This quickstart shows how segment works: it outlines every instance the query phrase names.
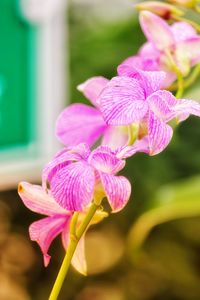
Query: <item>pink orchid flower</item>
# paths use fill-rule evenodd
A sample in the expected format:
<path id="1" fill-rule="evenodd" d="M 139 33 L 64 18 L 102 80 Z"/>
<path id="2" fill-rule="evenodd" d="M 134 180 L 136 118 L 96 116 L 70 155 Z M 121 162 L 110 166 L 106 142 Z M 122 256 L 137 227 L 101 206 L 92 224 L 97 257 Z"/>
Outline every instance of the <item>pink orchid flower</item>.
<path id="1" fill-rule="evenodd" d="M 200 104 L 191 100 L 181 99 L 177 100 L 170 92 L 163 90 L 159 90 L 152 93 L 148 86 L 144 86 L 141 81 L 136 80 L 135 78 L 125 77 L 119 77 L 119 76 L 112 79 L 101 94 L 99 100 L 101 104 L 101 111 L 106 122 L 110 125 L 118 125 L 129 126 L 133 124 L 138 124 L 139 129 L 138 132 L 138 139 L 146 138 L 144 140 L 136 142 L 137 147 L 137 151 L 140 151 L 139 146 L 141 146 L 141 151 L 147 152 L 151 155 L 157 154 L 164 150 L 171 140 L 173 132 L 172 128 L 167 123 L 175 117 L 179 122 L 184 120 L 191 114 L 200 117 Z M 144 144 L 146 147 L 144 150 Z"/>
<path id="2" fill-rule="evenodd" d="M 45 168 L 43 172 L 43 185 L 45 189 L 47 181 L 50 186 L 50 193 L 61 207 L 70 211 L 84 211 L 90 204 L 92 200 L 107 197 L 113 211 L 116 212 L 122 209 L 126 204 L 129 199 L 131 191 L 131 186 L 128 180 L 122 176 L 116 176 L 116 173 L 123 169 L 125 165 L 125 161 L 117 157 L 115 153 L 111 151 L 110 147 L 101 146 L 91 152 L 89 148 L 86 144 L 80 144 L 77 146 L 62 150 Z"/>
<path id="3" fill-rule="evenodd" d="M 68 146 L 72 146 L 83 142 L 92 145 L 103 135 L 101 145 L 107 145 L 114 150 L 126 144 L 128 139 L 128 133 L 126 128 L 122 126 L 113 126 L 107 125 L 103 118 L 100 108 L 100 103 L 99 99 L 100 95 L 104 89 L 109 84 L 109 80 L 102 77 L 93 77 L 77 87 L 91 102 L 96 107 L 92 107 L 84 104 L 73 104 L 64 109 L 58 118 L 56 124 L 56 134 L 59 140 L 64 144 Z M 150 72 L 146 73 L 141 70 L 135 71 L 131 73 L 131 77 L 137 78 L 146 88 L 146 93 L 150 93 L 159 89 L 165 77 L 165 72 Z"/>
<path id="4" fill-rule="evenodd" d="M 63 247 L 67 250 L 69 244 L 70 236 L 70 224 L 73 214 L 73 212 L 63 209 L 54 199 L 50 194 L 50 192 L 45 191 L 41 186 L 35 185 L 30 184 L 26 182 L 22 182 L 19 184 L 18 191 L 20 196 L 25 206 L 34 212 L 48 216 L 44 218 L 31 224 L 29 228 L 29 234 L 32 241 L 36 241 L 39 245 L 43 254 L 44 264 L 47 267 L 50 261 L 51 257 L 48 253 L 49 248 L 53 240 L 60 234 L 62 238 Z M 85 275 L 87 271 L 86 261 L 85 256 L 85 241 L 84 236 L 80 239 L 72 260 L 72 264 L 75 269 L 82 274 Z M 91 225 L 99 222 L 108 215 L 107 213 L 102 211 L 97 210 L 96 214 L 92 220 Z M 84 214 L 83 214 L 79 216 L 80 221 Z"/>
<path id="5" fill-rule="evenodd" d="M 144 45 L 140 50 L 138 55 L 130 57 L 123 62 L 118 68 L 118 74 L 121 76 L 130 76 L 132 71 L 140 69 L 147 72 L 150 71 L 159 71 L 161 70 L 167 72 L 166 77 L 162 87 L 168 87 L 178 78 L 174 69 L 174 63 L 183 75 L 183 76 L 187 76 L 194 65 L 200 62 L 200 37 L 192 26 L 185 22 L 176 22 L 170 26 L 168 23 L 158 16 L 148 11 L 142 11 L 140 14 L 140 23 L 143 31 L 148 41 Z"/>

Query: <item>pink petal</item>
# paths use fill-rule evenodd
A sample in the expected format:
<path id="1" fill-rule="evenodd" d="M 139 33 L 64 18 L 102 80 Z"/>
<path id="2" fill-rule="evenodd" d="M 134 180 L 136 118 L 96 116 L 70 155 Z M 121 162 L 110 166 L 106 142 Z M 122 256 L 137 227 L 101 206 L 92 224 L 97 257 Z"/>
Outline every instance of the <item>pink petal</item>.
<path id="1" fill-rule="evenodd" d="M 163 82 L 164 82 L 166 76 L 165 72 L 159 71 L 154 72 L 152 71 L 141 71 L 140 74 L 141 79 L 143 83 L 146 88 L 145 87 L 146 93 L 146 95 L 149 95 L 154 92 L 158 90 L 163 86 Z"/>
<path id="2" fill-rule="evenodd" d="M 83 161 L 79 161 L 81 162 L 76 162 L 60 169 L 59 169 L 51 179 L 50 184 L 51 192 L 57 202 L 64 208 L 73 211 L 80 211 L 84 210 L 86 206 L 90 203 L 93 197 L 94 188 L 95 180 L 94 169 L 87 163 Z"/>
<path id="3" fill-rule="evenodd" d="M 174 44 L 175 41 L 170 26 L 161 18 L 150 12 L 146 11 L 142 11 L 140 14 L 140 24 L 145 35 L 148 40 L 149 41 L 153 43 L 157 49 L 161 50 L 165 50 L 167 48 L 171 48 Z"/>
<path id="4" fill-rule="evenodd" d="M 139 55 L 135 55 L 130 57 L 129 57 L 122 62 L 118 67 L 118 75 L 120 76 L 124 76 L 122 75 L 121 75 L 119 71 L 119 67 L 124 65 L 128 65 L 132 67 L 138 68 L 139 69 L 143 69 L 143 61 Z"/>
<path id="5" fill-rule="evenodd" d="M 153 112 L 150 112 L 149 114 L 148 133 L 149 143 L 149 147 L 150 155 L 155 155 L 163 151 L 167 146 L 171 140 L 173 133 L 173 131 L 171 127 L 164 122 L 157 118 Z"/>
<path id="6" fill-rule="evenodd" d="M 26 182 L 20 182 L 18 188 L 18 192 L 25 206 L 31 210 L 37 213 L 42 214 L 49 216 L 52 216 L 56 214 L 60 214 L 64 215 L 68 214 L 68 212 L 58 205 L 56 202 L 41 186 L 35 185 L 30 184 Z"/>
<path id="7" fill-rule="evenodd" d="M 194 28 L 189 24 L 185 22 L 175 22 L 175 23 L 171 25 L 171 30 L 173 34 L 174 38 L 176 42 L 184 41 L 191 38 L 196 37 L 197 37 L 197 34 Z"/>
<path id="8" fill-rule="evenodd" d="M 82 160 L 80 159 L 87 160 L 89 156 L 91 151 L 90 150 L 89 145 L 85 143 L 81 143 L 79 144 L 78 144 L 74 146 L 69 148 L 69 152 L 72 154 L 76 155 L 77 156 L 77 160 Z"/>
<path id="9" fill-rule="evenodd" d="M 50 246 L 52 242 L 62 231 L 66 226 L 66 224 L 70 222 L 71 216 L 56 216 L 52 217 L 48 217 L 41 220 L 35 222 L 30 225 L 29 230 L 30 237 L 32 241 L 36 241 L 39 245 L 43 254 L 44 260 L 44 266 L 48 266 L 51 257 L 49 256 L 48 251 Z"/>
<path id="10" fill-rule="evenodd" d="M 122 147 L 118 149 L 117 157 L 121 158 L 122 159 L 130 157 L 139 152 L 143 152 L 147 154 L 149 154 L 149 141 L 147 136 L 146 136 L 140 140 L 138 140 L 132 145 L 134 146 L 128 146 Z"/>
<path id="11" fill-rule="evenodd" d="M 128 138 L 128 132 L 127 127 L 123 126 L 109 126 L 105 132 L 103 137 L 102 144 L 102 145 L 106 145 L 110 147 L 110 148 L 114 150 L 119 147 L 121 147 L 127 144 Z"/>
<path id="12" fill-rule="evenodd" d="M 74 254 L 71 262 L 73 267 L 80 273 L 83 275 L 87 275 L 87 267 L 85 255 L 85 234 L 84 234 L 78 243 L 77 247 Z"/>
<path id="13" fill-rule="evenodd" d="M 161 54 L 159 50 L 156 48 L 154 44 L 150 42 L 147 42 L 143 44 L 139 51 L 140 58 L 144 61 L 144 60 L 148 60 L 157 61 L 159 60 Z M 147 69 L 145 66 L 144 70 L 149 70 L 153 71 L 158 69 Z"/>
<path id="14" fill-rule="evenodd" d="M 102 184 L 109 202 L 113 211 L 113 212 L 117 212 L 121 210 L 127 203 L 130 197 L 131 191 L 131 185 L 130 183 L 125 177 L 121 176 L 116 176 L 108 174 L 102 173 L 100 175 Z"/>
<path id="15" fill-rule="evenodd" d="M 68 245 L 69 247 L 70 237 L 70 222 L 67 222 L 65 226 L 62 231 L 61 236 L 63 246 L 66 251 L 67 251 Z M 71 218 L 73 217 L 73 213 L 71 213 Z"/>
<path id="16" fill-rule="evenodd" d="M 109 80 L 103 77 L 99 76 L 97 77 L 93 77 L 81 84 L 77 87 L 79 91 L 83 92 L 84 95 L 91 101 L 93 105 L 98 107 L 99 106 L 99 102 L 98 98 L 101 92 L 107 84 L 109 81 Z"/>
<path id="17" fill-rule="evenodd" d="M 151 43 L 146 43 L 141 49 L 139 53 L 141 54 L 129 57 L 120 64 L 118 68 L 118 74 L 119 76 L 123 76 L 120 70 L 121 66 L 126 65 L 131 66 L 129 67 L 136 68 L 141 70 L 150 71 L 157 71 L 158 69 L 158 64 L 157 60 L 158 60 L 160 56 L 160 52 L 158 52 L 154 47 L 154 50 L 152 46 L 151 51 L 150 53 L 150 51 L 142 55 L 142 52 L 145 52 L 145 48 L 149 48 L 150 47 L 146 47 Z"/>
<path id="18" fill-rule="evenodd" d="M 166 76 L 162 86 L 163 89 L 166 89 L 170 87 L 171 85 L 177 78 L 176 74 L 173 72 L 167 71 L 166 74 Z M 160 67 L 163 68 L 163 66 Z"/>
<path id="19" fill-rule="evenodd" d="M 152 93 L 160 89 L 163 84 L 165 77 L 165 72 L 159 71 L 154 71 L 156 72 L 150 71 L 143 71 L 127 64 L 128 65 L 124 64 L 118 67 L 118 74 L 121 76 L 126 76 L 140 80 L 145 89 L 146 94 L 147 96 Z"/>
<path id="20" fill-rule="evenodd" d="M 44 168 L 42 172 L 42 183 L 43 189 L 47 189 L 47 185 L 48 181 L 50 181 L 52 177 L 59 169 L 71 163 L 75 160 L 76 160 L 76 155 L 74 158 L 74 154 L 69 153 L 69 151 L 70 150 L 66 149 L 61 151 L 53 158 L 53 160 L 48 163 Z"/>
<path id="21" fill-rule="evenodd" d="M 200 37 L 195 37 L 197 38 L 192 38 L 185 41 L 180 42 L 176 47 L 176 53 L 175 51 L 176 58 L 180 68 L 182 69 L 184 64 L 185 60 L 188 60 L 190 64 L 190 66 L 192 66 L 200 62 Z"/>
<path id="22" fill-rule="evenodd" d="M 70 148 L 65 148 L 58 152 L 52 160 L 45 166 L 43 170 L 42 175 L 43 188 L 46 188 L 47 181 L 51 181 L 51 179 L 58 170 L 63 168 L 63 167 L 68 165 L 75 161 L 83 160 L 87 159 L 90 153 L 90 150 L 87 144 L 82 143 Z"/>
<path id="23" fill-rule="evenodd" d="M 107 127 L 106 123 L 103 119 L 102 114 L 96 109 L 92 107 L 82 104 L 72 104 L 65 109 L 60 115 L 57 120 L 56 125 L 56 133 L 57 137 L 60 141 L 66 145 L 72 146 L 81 143 L 87 143 L 91 145 L 98 140 L 98 139 L 104 132 Z"/>
<path id="24" fill-rule="evenodd" d="M 105 146 L 100 146 L 92 152 L 89 158 L 89 162 L 93 167 L 99 171 L 106 173 L 113 174 L 115 174 L 124 168 L 126 162 L 116 157 L 116 155 L 112 152 L 110 148 Z"/>
<path id="25" fill-rule="evenodd" d="M 150 95 L 147 99 L 149 106 L 150 110 L 152 110 L 156 116 L 163 120 L 163 121 L 167 122 L 172 119 L 175 115 L 175 114 L 173 111 L 173 107 L 177 104 L 177 100 L 173 95 L 173 94 L 168 91 L 162 90 L 160 90 Z"/>
<path id="26" fill-rule="evenodd" d="M 145 97 L 144 90 L 138 80 L 132 78 L 124 77 L 114 77 L 100 95 L 101 106 L 101 110 L 104 118 L 107 123 L 111 125 L 127 125 L 132 123 L 137 122 L 144 116 L 148 109 L 148 107 L 145 101 Z"/>
<path id="27" fill-rule="evenodd" d="M 174 111 L 179 122 L 180 122 L 186 119 L 189 115 L 193 115 L 199 117 L 200 117 L 200 105 L 198 102 L 191 100 L 183 99 L 179 99 L 176 104 L 173 108 Z"/>

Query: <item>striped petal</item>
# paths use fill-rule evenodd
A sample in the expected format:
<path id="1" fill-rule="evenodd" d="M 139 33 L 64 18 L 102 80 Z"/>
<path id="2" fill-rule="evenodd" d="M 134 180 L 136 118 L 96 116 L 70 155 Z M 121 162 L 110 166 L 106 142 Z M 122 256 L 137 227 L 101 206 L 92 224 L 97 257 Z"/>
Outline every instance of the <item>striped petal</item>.
<path id="1" fill-rule="evenodd" d="M 142 84 L 145 89 L 146 95 L 147 96 L 156 91 L 160 89 L 165 79 L 165 72 L 159 71 L 154 71 L 156 72 L 150 71 L 144 71 L 135 67 L 131 66 L 127 64 L 123 64 L 118 67 L 118 74 L 121 76 L 126 76 L 140 80 Z"/>
<path id="2" fill-rule="evenodd" d="M 154 44 L 156 48 L 160 50 L 164 50 L 167 48 L 171 48 L 174 44 L 175 42 L 173 34 L 169 25 L 163 19 L 152 13 L 147 11 L 142 11 L 140 14 L 140 24 L 145 35 L 148 41 L 152 42 Z"/>
<path id="3" fill-rule="evenodd" d="M 93 197 L 94 188 L 95 180 L 94 169 L 87 163 L 83 161 L 79 161 L 81 162 L 76 162 L 60 169 L 56 172 L 49 182 L 50 186 L 51 192 L 56 201 L 64 208 L 71 211 L 83 211 L 85 208 L 91 201 Z"/>
<path id="4" fill-rule="evenodd" d="M 94 106 L 98 107 L 99 105 L 99 101 L 98 99 L 100 94 L 109 81 L 109 80 L 103 77 L 99 76 L 95 77 L 93 77 L 81 84 L 77 87 L 79 91 L 81 91 L 91 102 Z"/>
<path id="5" fill-rule="evenodd" d="M 155 155 L 163 151 L 167 146 L 171 140 L 173 133 L 173 131 L 171 127 L 157 117 L 156 116 L 153 112 L 150 112 L 149 114 L 148 129 L 149 149 L 149 154 L 151 155 Z"/>
<path id="6" fill-rule="evenodd" d="M 113 78 L 107 86 L 103 91 L 100 96 L 101 107 L 100 108 L 102 112 L 104 118 L 107 123 L 111 125 L 127 125 L 132 123 L 137 122 L 144 116 L 148 109 L 148 107 L 145 101 L 145 93 L 139 81 L 135 79 L 126 77 L 118 77 Z"/>
<path id="7" fill-rule="evenodd" d="M 88 160 L 91 165 L 97 170 L 102 172 L 111 174 L 115 174 L 124 168 L 126 162 L 116 157 L 116 155 L 112 152 L 110 148 L 106 146 L 100 146 L 92 152 Z"/>
<path id="8" fill-rule="evenodd" d="M 45 166 L 43 170 L 42 175 L 43 188 L 46 188 L 47 185 L 47 181 L 51 181 L 51 179 L 59 169 L 61 169 L 75 161 L 84 160 L 86 160 L 90 153 L 89 145 L 82 143 L 70 148 L 65 148 L 58 152 L 52 160 Z"/>
<path id="9" fill-rule="evenodd" d="M 103 118 L 101 113 L 96 109 L 92 107 L 88 106 L 84 104 L 72 104 L 65 109 L 60 115 L 57 120 L 56 125 L 56 135 L 59 140 L 64 144 L 69 146 L 73 146 L 80 143 L 86 143 L 90 145 L 96 142 L 99 138 L 104 132 L 106 130 L 107 126 Z"/>
<path id="10" fill-rule="evenodd" d="M 123 147 L 118 149 L 117 157 L 122 158 L 122 159 L 130 157 L 137 153 L 142 152 L 148 154 L 149 154 L 149 141 L 147 136 L 146 136 L 140 140 L 138 140 L 132 145 L 134 146 L 129 146 Z"/>
<path id="11" fill-rule="evenodd" d="M 154 112 L 155 115 L 164 121 L 167 122 L 173 118 L 174 116 L 175 118 L 175 112 L 173 112 L 173 107 L 176 105 L 179 100 L 177 102 L 177 100 L 173 95 L 173 94 L 168 91 L 162 90 L 160 90 L 150 95 L 147 99 L 147 101 L 149 105 L 150 110 Z"/>
<path id="12" fill-rule="evenodd" d="M 186 119 L 191 115 L 193 115 L 199 117 L 200 117 L 200 105 L 198 102 L 191 100 L 183 99 L 179 99 L 176 104 L 173 108 L 173 112 L 174 111 L 179 122 L 180 122 Z"/>
<path id="13" fill-rule="evenodd" d="M 62 231 L 68 224 L 68 229 L 71 218 L 71 214 L 68 216 L 58 216 L 48 217 L 35 222 L 30 225 L 29 230 L 30 237 L 32 241 L 36 241 L 40 247 L 43 254 L 44 262 L 44 266 L 48 266 L 51 257 L 48 253 L 49 248 L 52 242 Z"/>
<path id="14" fill-rule="evenodd" d="M 112 150 L 116 150 L 114 149 L 124 146 L 126 143 L 127 145 L 128 137 L 128 131 L 126 126 L 109 126 L 105 132 L 103 136 L 102 143 L 100 144 L 109 146 Z"/>
<path id="15" fill-rule="evenodd" d="M 26 182 L 20 182 L 18 188 L 18 192 L 25 206 L 34 212 L 45 215 L 50 216 L 54 216 L 55 214 L 59 214 L 66 215 L 68 212 L 58 205 L 58 204 L 54 199 L 54 198 L 49 195 L 41 186 L 35 185 L 30 184 Z"/>
<path id="16" fill-rule="evenodd" d="M 101 180 L 102 184 L 103 187 L 109 203 L 111 207 L 113 212 L 117 212 L 121 210 L 127 203 L 130 197 L 131 193 L 131 185 L 130 183 L 125 177 L 121 176 L 116 176 L 108 174 L 102 173 L 100 173 Z"/>

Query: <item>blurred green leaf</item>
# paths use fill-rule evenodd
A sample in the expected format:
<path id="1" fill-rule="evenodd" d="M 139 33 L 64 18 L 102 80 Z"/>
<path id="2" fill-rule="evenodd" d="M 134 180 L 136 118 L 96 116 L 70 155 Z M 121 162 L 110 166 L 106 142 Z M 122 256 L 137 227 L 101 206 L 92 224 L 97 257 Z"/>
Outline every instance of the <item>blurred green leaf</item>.
<path id="1" fill-rule="evenodd" d="M 129 234 L 128 239 L 130 246 L 131 251 L 135 251 L 139 249 L 142 245 L 150 232 L 155 226 L 171 220 L 196 216 L 200 216 L 200 176 L 196 176 L 180 182 L 171 184 L 164 186 L 157 191 L 153 199 L 147 203 L 142 213 L 132 227 Z"/>

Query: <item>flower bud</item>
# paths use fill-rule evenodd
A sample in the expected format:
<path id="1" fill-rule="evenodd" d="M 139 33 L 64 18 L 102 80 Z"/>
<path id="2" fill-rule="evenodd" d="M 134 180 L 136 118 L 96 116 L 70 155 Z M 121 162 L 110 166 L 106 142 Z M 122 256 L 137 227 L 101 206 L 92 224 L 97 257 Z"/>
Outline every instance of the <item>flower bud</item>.
<path id="1" fill-rule="evenodd" d="M 146 10 L 151 12 L 167 20 L 174 16 L 180 16 L 184 15 L 184 12 L 181 10 L 175 7 L 174 5 L 161 2 L 157 1 L 150 1 L 148 2 L 144 2 L 140 3 L 135 6 L 139 11 Z M 182 0 L 178 0 L 176 1 L 180 1 Z"/>
<path id="2" fill-rule="evenodd" d="M 188 8 L 192 8 L 196 6 L 197 4 L 198 6 L 199 1 L 197 0 L 170 0 L 170 2 L 176 5 L 177 4 L 184 7 Z"/>

